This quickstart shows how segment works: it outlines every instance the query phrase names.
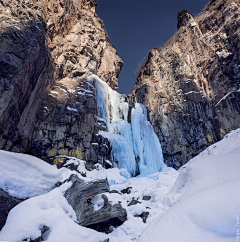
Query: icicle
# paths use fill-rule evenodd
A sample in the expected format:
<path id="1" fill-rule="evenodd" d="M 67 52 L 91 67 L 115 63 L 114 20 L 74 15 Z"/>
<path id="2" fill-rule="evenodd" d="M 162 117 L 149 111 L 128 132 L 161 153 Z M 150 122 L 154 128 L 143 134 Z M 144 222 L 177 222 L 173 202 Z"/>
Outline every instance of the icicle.
<path id="1" fill-rule="evenodd" d="M 136 103 L 134 108 L 131 113 L 131 121 L 133 140 L 133 147 L 134 153 L 138 160 L 139 171 L 141 175 L 145 175 L 156 172 L 161 171 L 165 165 L 163 159 L 162 151 L 160 143 L 157 136 L 154 131 L 152 125 L 147 120 L 147 112 L 145 106 L 141 104 Z"/>
<path id="2" fill-rule="evenodd" d="M 105 137 L 110 141 L 112 148 L 112 155 L 113 159 L 119 168 L 124 168 L 133 176 L 140 174 L 145 175 L 160 171 L 165 165 L 163 161 L 162 151 L 160 143 L 151 125 L 147 120 L 147 112 L 144 105 L 136 103 L 131 112 L 131 125 L 127 122 L 129 107 L 128 103 L 125 100 L 125 96 L 114 91 L 104 82 L 95 75 L 93 75 L 87 79 L 96 83 L 97 95 L 97 115 L 106 121 L 109 132 L 100 131 L 99 134 Z"/>

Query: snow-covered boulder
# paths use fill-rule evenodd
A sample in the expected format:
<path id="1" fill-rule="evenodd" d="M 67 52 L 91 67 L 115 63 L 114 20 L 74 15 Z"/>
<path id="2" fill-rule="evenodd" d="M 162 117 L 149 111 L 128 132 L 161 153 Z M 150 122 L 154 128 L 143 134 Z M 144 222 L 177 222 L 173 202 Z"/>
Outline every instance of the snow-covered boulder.
<path id="1" fill-rule="evenodd" d="M 42 160 L 32 156 L 28 155 L 10 152 L 0 150 L 0 188 L 7 192 L 8 194 L 12 196 L 20 199 L 24 199 L 40 195 L 47 193 L 57 186 L 54 185 L 59 181 L 63 180 L 69 177 L 72 172 L 65 168 L 59 169 L 50 165 Z"/>
<path id="2" fill-rule="evenodd" d="M 122 225 L 127 219 L 127 214 L 126 209 L 122 208 L 121 204 L 113 204 L 113 205 L 109 203 L 107 195 L 110 189 L 107 179 L 96 180 L 87 182 L 78 178 L 76 175 L 72 175 L 70 181 L 73 183 L 70 188 L 68 188 L 64 195 L 68 202 L 76 213 L 77 223 L 85 227 L 92 228 L 100 232 L 104 232 L 108 233 L 111 232 L 110 226 L 114 226 L 114 227 Z M 106 195 L 104 193 L 105 191 Z"/>

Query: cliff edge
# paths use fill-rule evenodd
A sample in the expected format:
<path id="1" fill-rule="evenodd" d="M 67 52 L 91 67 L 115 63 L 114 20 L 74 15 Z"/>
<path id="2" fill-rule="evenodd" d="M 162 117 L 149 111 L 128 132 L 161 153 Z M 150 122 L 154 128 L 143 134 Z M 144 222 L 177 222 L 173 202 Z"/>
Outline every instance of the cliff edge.
<path id="1" fill-rule="evenodd" d="M 240 108 L 239 104 L 240 98 L 239 87 L 240 67 L 240 60 L 239 56 L 240 50 L 239 40 L 240 22 L 240 12 L 239 1 L 225 0 L 216 0 L 209 2 L 201 13 L 196 17 L 184 10 L 178 13 L 178 30 L 173 36 L 163 47 L 154 49 L 149 52 L 148 59 L 145 65 L 140 72 L 131 95 L 136 97 L 137 101 L 145 104 L 149 111 L 149 117 L 160 140 L 163 150 L 165 161 L 168 164 L 174 162 L 178 165 L 182 165 L 202 151 L 207 147 L 223 138 L 230 131 L 239 127 L 240 117 Z"/>

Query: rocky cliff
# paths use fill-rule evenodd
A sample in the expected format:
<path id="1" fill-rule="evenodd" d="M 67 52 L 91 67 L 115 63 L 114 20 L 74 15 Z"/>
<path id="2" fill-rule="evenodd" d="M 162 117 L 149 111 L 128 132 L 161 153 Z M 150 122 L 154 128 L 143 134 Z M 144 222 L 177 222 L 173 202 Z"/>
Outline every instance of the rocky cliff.
<path id="1" fill-rule="evenodd" d="M 88 160 L 98 161 L 98 151 L 102 146 L 93 150 L 91 142 L 100 143 L 106 146 L 105 142 L 93 140 L 93 134 L 97 133 L 99 129 L 104 130 L 98 123 L 96 119 L 96 101 L 93 95 L 81 95 L 86 91 L 91 93 L 91 87 L 83 87 L 82 80 L 92 74 L 96 74 L 116 91 L 118 87 L 117 79 L 123 63 L 117 55 L 115 47 L 111 45 L 102 20 L 96 15 L 95 10 L 97 3 L 93 0 L 54 0 L 36 1 L 30 0 L 0 1 L 0 89 L 1 93 L 0 102 L 0 148 L 17 152 L 26 152 L 45 159 L 59 155 L 71 155 Z"/>
<path id="2" fill-rule="evenodd" d="M 137 101 L 145 104 L 149 111 L 149 117 L 161 142 L 165 161 L 168 164 L 175 162 L 180 165 L 184 164 L 191 158 L 195 156 L 207 147 L 217 141 L 223 138 L 228 132 L 239 127 L 240 117 L 240 98 L 239 85 L 240 69 L 239 71 L 240 61 L 239 55 L 240 49 L 240 5 L 239 1 L 225 0 L 211 0 L 200 14 L 196 17 L 186 11 L 179 12 L 178 19 L 178 30 L 174 35 L 163 47 L 154 49 L 149 52 L 148 59 L 145 65 L 137 78 L 135 87 L 131 94 L 133 99 L 136 97 Z"/>

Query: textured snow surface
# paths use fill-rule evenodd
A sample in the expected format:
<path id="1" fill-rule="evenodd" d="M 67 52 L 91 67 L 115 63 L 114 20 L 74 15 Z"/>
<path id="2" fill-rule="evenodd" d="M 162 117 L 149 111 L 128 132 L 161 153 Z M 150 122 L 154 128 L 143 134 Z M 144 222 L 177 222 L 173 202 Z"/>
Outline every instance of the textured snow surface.
<path id="1" fill-rule="evenodd" d="M 86 161 L 81 160 L 77 158 L 67 156 L 63 156 L 63 157 L 67 157 L 69 159 L 65 166 L 72 164 L 74 164 L 78 167 L 77 169 L 80 174 L 84 175 L 83 177 L 79 175 L 81 178 L 87 181 L 99 179 L 106 179 L 107 177 L 109 185 L 120 184 L 125 183 L 131 176 L 126 169 L 123 168 L 119 169 L 118 168 L 104 169 L 100 164 L 96 164 L 96 169 L 89 171 L 85 168 L 85 165 Z"/>
<path id="2" fill-rule="evenodd" d="M 56 188 L 47 194 L 35 197 L 27 200 L 21 203 L 13 209 L 11 211 L 8 217 L 6 224 L 0 233 L 0 241 L 21 241 L 27 238 L 35 239 L 41 236 L 41 230 L 45 225 L 51 229 L 45 235 L 44 241 L 53 242 L 67 242 L 65 241 L 77 242 L 81 241 L 88 242 L 95 242 L 102 241 L 107 238 L 105 234 L 97 233 L 96 231 L 85 228 L 75 223 L 76 217 L 75 213 L 62 194 L 61 188 Z"/>
<path id="3" fill-rule="evenodd" d="M 125 188 L 132 187 L 130 194 L 125 194 L 121 195 L 116 193 L 106 194 L 110 202 L 115 203 L 120 201 L 122 206 L 126 208 L 128 216 L 128 220 L 121 226 L 113 230 L 113 231 L 110 235 L 110 242 L 127 242 L 136 241 L 150 222 L 154 220 L 158 215 L 167 211 L 170 207 L 169 203 L 165 203 L 164 198 L 171 189 L 175 182 L 179 174 L 177 171 L 172 168 L 168 168 L 166 167 L 160 172 L 148 175 L 149 176 L 130 178 L 126 183 L 122 184 L 112 185 L 110 189 L 120 191 Z M 144 212 L 150 212 L 145 224 L 140 217 L 134 217 L 143 213 Z M 134 205 L 128 206 L 132 199 L 136 200 L 141 203 Z M 143 200 L 143 196 L 149 196 L 152 198 L 148 201 Z M 151 241 L 150 239 L 145 241 Z"/>
<path id="4" fill-rule="evenodd" d="M 171 241 L 180 242 L 200 242 L 204 241 L 213 242 L 225 242 L 239 241 L 240 230 L 239 226 L 240 200 L 240 177 L 239 173 L 240 169 L 240 129 L 230 132 L 222 141 L 213 145 L 199 155 L 187 164 L 182 170 L 174 186 L 165 199 L 173 207 L 165 213 L 161 215 L 150 224 L 145 230 L 138 241 L 140 242 L 153 241 L 158 241 L 167 242 Z"/>
<path id="5" fill-rule="evenodd" d="M 240 129 L 230 133 L 221 141 L 213 145 L 192 160 L 179 171 L 165 167 L 162 171 L 145 176 L 130 178 L 130 174 L 124 169 L 120 170 L 116 168 L 106 170 L 99 166 L 95 171 L 87 171 L 83 165 L 84 161 L 74 158 L 70 162 L 79 165 L 79 171 L 87 176 L 86 180 L 108 177 L 111 182 L 110 190 L 117 190 L 119 193 L 105 193 L 110 203 L 115 204 L 119 202 L 127 210 L 128 220 L 118 228 L 114 228 L 112 233 L 106 235 L 80 226 L 75 223 L 76 215 L 63 196 L 64 192 L 72 183 L 67 183 L 43 195 L 31 198 L 21 203 L 11 210 L 5 226 L 0 233 L 0 241 L 20 241 L 26 238 L 35 238 L 41 234 L 40 229 L 45 225 L 51 229 L 44 236 L 44 241 L 52 242 L 79 241 L 86 241 L 101 242 L 108 238 L 113 242 L 129 242 L 133 241 L 146 242 L 171 242 L 200 242 L 204 241 L 211 242 L 228 242 L 237 241 L 238 237 L 240 205 L 240 178 L 239 174 L 240 166 Z M 96 196 L 94 200 L 94 210 L 99 210 L 103 203 L 101 196 Z M 144 212 L 149 213 L 145 224 L 139 216 Z M 23 162 L 26 170 L 32 171 L 32 163 Z M 121 194 L 122 189 L 130 188 L 130 194 Z M 36 158 L 36 167 L 41 167 L 42 161 Z M 139 201 L 135 205 L 128 206 L 132 200 Z M 11 157 L 12 153 L 6 151 L 5 156 Z M 150 200 L 144 200 L 143 196 L 150 196 Z M 18 158 L 21 154 L 12 154 Z M 15 173 L 8 173 L 11 175 L 15 176 Z M 6 171 L 8 166 L 3 167 Z M 35 178 L 31 178 L 33 183 Z"/>
<path id="6" fill-rule="evenodd" d="M 127 102 L 125 102 L 125 96 L 114 91 L 104 82 L 94 75 L 89 77 L 89 81 L 96 81 L 97 89 L 97 96 L 98 116 L 106 121 L 109 133 L 101 131 L 98 133 L 110 141 L 112 148 L 112 155 L 116 166 L 120 168 L 124 168 L 133 176 L 140 174 L 145 175 L 161 171 L 165 166 L 163 159 L 162 151 L 160 143 L 151 125 L 147 120 L 147 112 L 144 105 L 136 103 L 134 108 L 131 111 L 131 124 L 127 122 L 129 107 Z"/>
<path id="7" fill-rule="evenodd" d="M 47 193 L 55 187 L 56 182 L 60 181 L 67 178 L 71 172 L 67 168 L 59 169 L 39 159 L 29 155 L 22 154 L 9 152 L 0 150 L 0 188 L 8 192 L 11 196 L 23 199 Z"/>

